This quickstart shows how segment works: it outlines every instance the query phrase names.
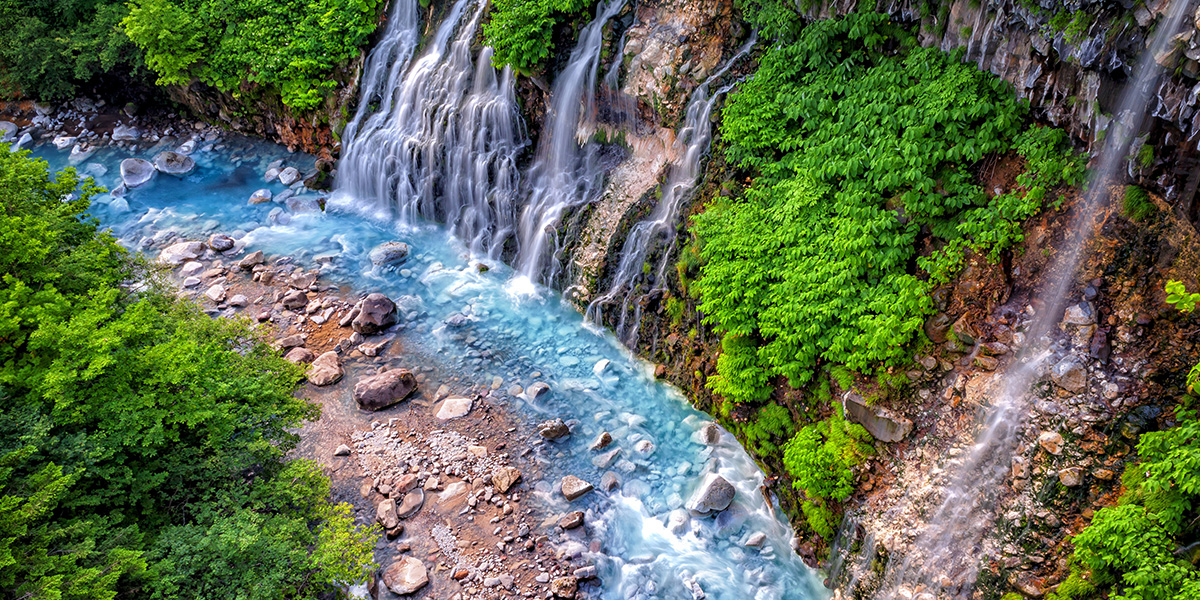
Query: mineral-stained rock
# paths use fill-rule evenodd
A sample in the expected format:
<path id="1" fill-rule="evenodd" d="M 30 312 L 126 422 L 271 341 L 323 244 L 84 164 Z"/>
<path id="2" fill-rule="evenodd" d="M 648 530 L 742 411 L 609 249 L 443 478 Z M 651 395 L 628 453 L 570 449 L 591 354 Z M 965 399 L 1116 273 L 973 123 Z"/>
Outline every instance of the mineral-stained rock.
<path id="1" fill-rule="evenodd" d="M 366 410 L 375 411 L 383 409 L 400 402 L 410 395 L 417 388 L 417 382 L 413 374 L 405 369 L 393 369 L 364 379 L 356 383 L 354 387 L 354 397 L 359 406 Z"/>
<path id="2" fill-rule="evenodd" d="M 313 361 L 308 374 L 308 380 L 313 384 L 319 386 L 325 386 L 334 384 L 343 377 L 344 371 L 342 367 L 337 353 L 332 350 L 321 355 Z"/>
<path id="3" fill-rule="evenodd" d="M 522 475 L 518 469 L 510 466 L 506 466 L 498 469 L 492 474 L 492 482 L 496 489 L 501 493 L 506 493 L 521 479 Z"/>
<path id="4" fill-rule="evenodd" d="M 612 443 L 613 439 L 609 432 L 605 431 L 600 434 L 590 447 L 591 450 L 596 451 L 602 450 Z"/>
<path id="5" fill-rule="evenodd" d="M 557 418 L 540 423 L 537 428 L 541 437 L 550 440 L 555 440 L 567 436 L 570 432 L 569 428 L 561 418 Z"/>
<path id="6" fill-rule="evenodd" d="M 372 335 L 380 332 L 396 323 L 396 305 L 386 296 L 379 293 L 371 293 L 358 304 L 359 313 L 353 320 L 351 324 L 354 331 L 366 335 Z"/>
<path id="7" fill-rule="evenodd" d="M 248 204 L 255 205 L 270 202 L 272 198 L 272 193 L 269 189 L 260 189 L 251 194 L 248 200 Z"/>
<path id="8" fill-rule="evenodd" d="M 732 502 L 736 493 L 736 488 L 721 476 L 714 473 L 709 473 L 703 482 L 692 495 L 687 504 L 687 510 L 700 515 L 708 515 L 725 510 Z"/>
<path id="9" fill-rule="evenodd" d="M 1081 467 L 1071 467 L 1060 470 L 1058 474 L 1060 482 L 1067 487 L 1075 487 L 1082 483 L 1083 471 Z"/>
<path id="10" fill-rule="evenodd" d="M 404 556 L 393 563 L 384 571 L 382 579 L 386 587 L 393 593 L 401 595 L 412 594 L 428 584 L 429 581 L 425 565 L 419 559 L 409 556 Z"/>
<path id="11" fill-rule="evenodd" d="M 572 475 L 568 475 L 563 477 L 560 483 L 560 488 L 563 495 L 567 500 L 572 501 L 590 492 L 594 489 L 593 485 Z"/>

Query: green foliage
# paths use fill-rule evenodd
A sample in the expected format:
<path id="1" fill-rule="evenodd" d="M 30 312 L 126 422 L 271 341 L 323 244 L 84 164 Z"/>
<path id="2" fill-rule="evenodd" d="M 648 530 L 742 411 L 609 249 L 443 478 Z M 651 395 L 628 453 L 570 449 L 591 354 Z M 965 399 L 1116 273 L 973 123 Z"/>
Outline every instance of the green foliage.
<path id="1" fill-rule="evenodd" d="M 668 314 L 671 318 L 673 324 L 677 325 L 681 323 L 685 312 L 685 304 L 678 298 L 672 296 L 667 298 L 665 305 L 665 308 Z"/>
<path id="2" fill-rule="evenodd" d="M 44 162 L 1 148 L 0 157 L 0 361 L 0 589 L 9 597 L 58 598 L 110 598 L 137 588 L 153 597 L 311 598 L 328 591 L 332 582 L 360 580 L 371 568 L 372 534 L 354 527 L 345 508 L 328 503 L 328 483 L 313 464 L 285 459 L 297 438 L 289 430 L 318 415 L 319 408 L 291 395 L 302 374 L 242 322 L 214 319 L 160 291 L 139 264 L 83 214 L 98 188 L 67 170 L 51 177 Z M 152 285 L 138 293 L 127 283 L 140 279 Z"/>
<path id="3" fill-rule="evenodd" d="M 769 403 L 759 409 L 755 419 L 740 427 L 740 438 L 744 440 L 745 445 L 758 456 L 762 457 L 772 455 L 779 451 L 779 444 L 782 444 L 792 436 L 795 430 L 794 423 L 787 408 L 776 403 Z"/>
<path id="4" fill-rule="evenodd" d="M 1166 302 L 1182 312 L 1187 313 L 1193 312 L 1200 301 L 1200 293 L 1189 293 L 1182 282 L 1175 280 L 1169 280 L 1165 286 L 1165 291 L 1167 295 Z"/>
<path id="5" fill-rule="evenodd" d="M 739 404 L 756 404 L 766 401 L 771 396 L 770 373 L 759 361 L 757 342 L 752 338 L 730 334 L 722 338 L 722 350 L 717 362 L 717 374 L 708 377 L 707 386 L 716 393 L 725 398 Z"/>
<path id="6" fill-rule="evenodd" d="M 801 503 L 802 512 L 810 529 L 819 536 L 827 540 L 832 540 L 836 532 L 836 528 L 838 523 L 836 515 L 826 502 L 819 500 L 806 500 Z"/>
<path id="7" fill-rule="evenodd" d="M 1074 561 L 1090 575 L 1091 582 L 1114 600 L 1181 600 L 1200 597 L 1200 573 L 1193 561 L 1196 546 L 1190 545 L 1200 533 L 1200 417 L 1191 405 L 1194 398 L 1188 397 L 1175 413 L 1176 427 L 1163 431 L 1144 433 L 1137 444 L 1139 463 L 1128 467 L 1122 482 L 1126 488 L 1117 506 L 1104 508 L 1097 512 L 1093 520 L 1075 539 Z M 1167 284 L 1168 300 L 1184 313 L 1194 310 L 1198 295 L 1188 294 L 1180 282 L 1172 281 Z M 1073 597 L 1060 592 L 1057 600 Z"/>
<path id="8" fill-rule="evenodd" d="M 701 278 L 694 284 L 705 319 L 726 335 L 738 338 L 738 358 L 726 360 L 709 387 L 718 393 L 733 392 L 735 401 L 763 396 L 752 389 L 782 374 L 797 388 L 810 380 L 821 363 L 841 364 L 857 371 L 900 365 L 911 355 L 906 348 L 932 309 L 929 278 L 912 267 L 914 262 L 936 277 L 951 277 L 964 251 L 979 247 L 995 253 L 1020 239 L 1019 221 L 1040 208 L 1045 186 L 1063 178 L 1040 170 L 1050 163 L 1072 173 L 1079 161 L 1051 160 L 1051 141 L 1065 143 L 1063 136 L 1038 129 L 1022 134 L 1025 110 L 1002 81 L 935 49 L 918 47 L 912 34 L 879 13 L 861 12 L 805 26 L 794 43 L 773 47 L 761 58 L 758 73 L 730 97 L 724 112 L 723 131 L 729 161 L 758 174 L 742 198 L 717 198 L 694 221 L 696 235 L 703 240 Z M 1026 181 L 1035 187 L 990 200 L 976 182 L 972 167 L 985 157 L 1009 152 L 1015 140 L 1035 171 Z M 917 240 L 925 229 L 951 249 L 926 259 L 917 257 Z"/>
<path id="9" fill-rule="evenodd" d="M 827 419 L 801 428 L 784 448 L 784 467 L 793 479 L 793 486 L 811 499 L 830 499 L 843 502 L 853 491 L 854 476 L 851 469 L 873 453 L 870 444 L 871 436 L 862 426 L 845 420 L 837 413 Z"/>
<path id="10" fill-rule="evenodd" d="M 120 29 L 119 23 L 129 12 L 122 0 L 0 0 L 0 95 L 31 97 L 45 101 L 66 100 L 74 95 L 79 84 L 119 67 L 135 71 L 142 65 L 138 50 Z"/>
<path id="11" fill-rule="evenodd" d="M 492 0 L 489 21 L 481 28 L 485 43 L 494 49 L 493 64 L 497 67 L 510 65 L 518 71 L 527 73 L 541 69 L 554 47 L 552 38 L 555 26 L 578 18 L 590 4 L 584 0 Z"/>
<path id="12" fill-rule="evenodd" d="M 757 28 L 760 34 L 767 39 L 773 39 L 792 40 L 801 27 L 801 15 L 796 11 L 797 3 L 793 0 L 737 0 L 736 5 L 742 12 L 743 19 Z M 800 0 L 806 9 L 812 4 L 814 0 Z"/>
<path id="13" fill-rule="evenodd" d="M 1083 578 L 1079 572 L 1077 565 L 1073 564 L 1071 569 L 1071 573 L 1066 580 L 1063 581 L 1054 592 L 1046 596 L 1046 600 L 1082 600 L 1093 597 L 1095 593 L 1095 586 L 1090 582 Z"/>
<path id="14" fill-rule="evenodd" d="M 1150 198 L 1148 193 L 1141 187 L 1134 185 L 1128 185 L 1125 189 L 1122 205 L 1124 215 L 1129 219 L 1136 222 L 1144 221 L 1157 213 L 1157 208 Z"/>
<path id="15" fill-rule="evenodd" d="M 128 15 L 121 22 L 125 33 L 143 51 L 146 65 L 157 74 L 159 85 L 186 85 L 196 79 L 247 102 L 257 94 L 279 95 L 285 105 L 302 110 L 314 109 L 336 85 L 330 76 L 338 65 L 354 56 L 375 28 L 379 0 L 133 0 Z"/>
<path id="16" fill-rule="evenodd" d="M 1154 152 L 1154 148 L 1148 144 L 1143 143 L 1139 148 L 1135 158 L 1136 164 L 1143 169 L 1152 166 L 1155 157 Z"/>

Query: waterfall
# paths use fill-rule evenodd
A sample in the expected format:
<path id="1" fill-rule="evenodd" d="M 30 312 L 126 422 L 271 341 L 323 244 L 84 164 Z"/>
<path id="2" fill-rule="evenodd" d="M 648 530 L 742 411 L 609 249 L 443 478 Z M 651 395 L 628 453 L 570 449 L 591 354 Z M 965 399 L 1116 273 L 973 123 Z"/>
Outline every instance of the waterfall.
<path id="1" fill-rule="evenodd" d="M 671 166 L 660 201 L 651 215 L 631 228 L 621 250 L 619 265 L 606 292 L 591 302 L 587 309 L 587 317 L 598 324 L 603 325 L 605 306 L 618 305 L 617 320 L 614 327 L 618 337 L 631 348 L 636 345 L 642 310 L 641 298 L 663 285 L 682 204 L 690 197 L 701 175 L 701 161 L 711 142 L 712 132 L 711 114 L 717 100 L 734 86 L 737 82 L 718 88 L 710 97 L 709 86 L 717 81 L 739 60 L 749 52 L 758 39 L 755 33 L 720 69 L 694 90 L 686 111 L 685 121 L 675 142 L 681 158 Z M 644 265 L 650 252 L 658 246 L 664 249 L 652 271 L 646 273 Z M 652 272 L 654 277 L 646 282 L 644 290 L 638 283 L 643 274 L 648 278 Z"/>
<path id="2" fill-rule="evenodd" d="M 565 68 L 555 79 L 536 158 L 529 174 L 531 182 L 530 195 L 520 217 L 517 271 L 530 282 L 552 284 L 559 270 L 557 227 L 567 209 L 590 202 L 601 187 L 603 172 L 598 164 L 597 144 L 588 141 L 596 113 L 595 93 L 605 26 L 624 6 L 626 0 L 605 0 L 598 5 L 596 18 L 584 28 Z"/>
<path id="3" fill-rule="evenodd" d="M 951 476 L 942 503 L 934 510 L 907 556 L 890 561 L 877 596 L 884 599 L 921 597 L 932 590 L 935 597 L 969 598 L 978 574 L 983 538 L 994 520 L 995 500 L 1008 473 L 1032 387 L 1039 377 L 1040 366 L 1054 354 L 1050 337 L 1065 308 L 1085 246 L 1106 203 L 1111 180 L 1121 176 L 1128 144 L 1141 129 L 1161 69 L 1156 61 L 1166 55 L 1174 35 L 1187 12 L 1188 0 L 1175 0 L 1157 26 L 1119 98 L 1109 131 L 1095 160 L 1083 198 L 1074 211 L 1066 244 L 1059 248 L 1039 296 L 1043 302 L 1026 328 L 1026 340 L 1008 370 L 980 436 L 964 461 Z"/>
<path id="4" fill-rule="evenodd" d="M 507 68 L 498 76 L 491 64 L 491 49 L 485 46 L 473 62 L 470 51 L 486 3 L 481 0 L 457 0 L 429 43 L 423 55 L 410 65 L 408 60 L 419 37 L 415 0 L 403 0 L 397 3 L 382 40 L 368 59 L 359 110 L 346 129 L 344 156 L 339 165 L 338 187 L 331 202 L 411 225 L 423 220 L 445 222 L 473 253 L 498 258 L 515 232 L 517 190 L 520 178 L 515 162 L 527 142 L 515 97 L 513 73 Z"/>

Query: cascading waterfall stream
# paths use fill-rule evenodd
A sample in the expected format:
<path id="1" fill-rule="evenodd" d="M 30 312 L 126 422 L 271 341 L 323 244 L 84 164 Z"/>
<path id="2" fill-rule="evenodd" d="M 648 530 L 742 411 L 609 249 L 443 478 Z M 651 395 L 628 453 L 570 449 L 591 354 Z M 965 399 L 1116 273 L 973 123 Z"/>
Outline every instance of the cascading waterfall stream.
<path id="1" fill-rule="evenodd" d="M 937 597 L 969 598 L 977 577 L 982 540 L 994 519 L 995 501 L 1009 470 L 1028 403 L 1028 394 L 1054 352 L 1051 333 L 1061 317 L 1084 250 L 1109 195 L 1108 187 L 1113 178 L 1121 177 L 1129 143 L 1141 129 L 1156 82 L 1162 71 L 1156 61 L 1165 54 L 1190 4 L 1189 0 L 1175 0 L 1155 29 L 1119 99 L 1109 131 L 1097 156 L 1083 198 L 1075 208 L 1066 245 L 1059 248 L 1039 295 L 1038 309 L 1025 330 L 1025 341 L 1011 366 L 1005 371 L 1003 384 L 976 443 L 952 476 L 941 501 L 905 558 L 890 563 L 876 597 L 890 599 L 933 593 Z"/>
<path id="2" fill-rule="evenodd" d="M 474 254 L 498 258 L 516 230 L 516 203 L 519 174 L 515 161 L 527 142 L 515 99 L 513 73 L 507 68 L 498 75 L 491 65 L 491 49 L 484 46 L 475 62 L 469 53 L 486 3 L 479 0 L 458 0 L 438 29 L 423 55 L 410 66 L 400 49 L 414 47 L 418 24 L 394 18 L 367 64 L 363 99 L 355 119 L 347 126 L 346 150 L 339 169 L 338 188 L 330 202 L 411 226 L 423 220 L 445 222 Z M 394 11 L 406 15 L 410 4 L 415 15 L 415 0 L 402 0 Z"/>
<path id="3" fill-rule="evenodd" d="M 709 95 L 709 86 L 718 81 L 735 64 L 750 51 L 758 38 L 754 33 L 747 42 L 715 73 L 695 89 L 686 111 L 685 122 L 675 142 L 680 151 L 680 159 L 671 166 L 660 201 L 651 215 L 632 227 L 622 247 L 619 265 L 607 292 L 590 303 L 586 312 L 588 318 L 602 326 L 604 306 L 618 305 L 617 321 L 614 328 L 618 337 L 630 347 L 635 347 L 642 311 L 641 297 L 662 285 L 671 253 L 671 244 L 675 237 L 680 208 L 690 196 L 701 175 L 701 162 L 709 147 L 712 136 L 711 113 L 718 99 L 737 83 L 725 85 Z M 653 272 L 653 279 L 646 283 L 649 289 L 643 291 L 636 282 L 644 273 L 644 264 L 648 255 L 656 247 L 662 247 L 663 251 Z"/>
<path id="4" fill-rule="evenodd" d="M 602 185 L 603 173 L 597 163 L 597 144 L 586 140 L 596 116 L 595 92 L 604 38 L 604 26 L 625 6 L 625 0 L 606 0 L 598 5 L 596 18 L 584 28 L 565 68 L 555 79 L 537 156 L 529 173 L 531 185 L 529 198 L 521 214 L 519 226 L 519 245 L 516 267 L 520 275 L 531 283 L 553 283 L 558 271 L 557 227 L 567 209 L 589 202 Z"/>

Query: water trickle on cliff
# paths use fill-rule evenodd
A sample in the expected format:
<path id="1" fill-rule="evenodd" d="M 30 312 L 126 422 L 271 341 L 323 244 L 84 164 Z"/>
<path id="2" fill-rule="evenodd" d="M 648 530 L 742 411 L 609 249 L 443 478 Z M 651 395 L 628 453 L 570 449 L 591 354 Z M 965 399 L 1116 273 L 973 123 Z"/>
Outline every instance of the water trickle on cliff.
<path id="1" fill-rule="evenodd" d="M 598 5 L 596 18 L 584 28 L 566 66 L 554 82 L 536 159 L 530 170 L 530 195 L 520 217 L 518 254 L 516 264 L 519 274 L 530 282 L 553 285 L 560 269 L 558 227 L 566 210 L 590 202 L 602 187 L 603 171 L 598 162 L 598 144 L 587 139 L 594 129 L 596 113 L 596 88 L 606 23 L 625 6 L 625 0 L 607 0 Z"/>
<path id="2" fill-rule="evenodd" d="M 749 52 L 758 39 L 753 35 L 736 54 L 694 91 L 686 111 L 685 122 L 676 139 L 680 158 L 671 167 L 662 191 L 661 199 L 650 216 L 632 227 L 622 247 L 619 264 L 607 291 L 588 305 L 586 316 L 598 324 L 603 324 L 606 307 L 612 306 L 616 308 L 614 329 L 620 339 L 630 347 L 636 346 L 644 297 L 662 288 L 674 241 L 681 207 L 690 197 L 702 173 L 701 162 L 710 145 L 712 134 L 711 114 L 717 100 L 737 83 L 732 83 L 719 88 L 710 95 L 709 87 L 720 80 L 730 68 Z M 656 247 L 662 249 L 654 267 L 648 268 L 647 258 Z"/>
<path id="3" fill-rule="evenodd" d="M 397 3 L 382 40 L 367 60 L 360 110 L 346 128 L 344 156 L 339 164 L 338 187 L 331 203 L 412 226 L 422 220 L 445 222 L 473 253 L 497 259 L 515 232 L 519 175 L 515 162 L 527 142 L 515 99 L 513 76 L 509 68 L 498 74 L 491 64 L 491 48 L 484 47 L 473 62 L 470 51 L 485 4 L 479 0 L 457 0 L 422 55 L 409 65 L 420 32 L 415 0 L 403 0 Z"/>
<path id="4" fill-rule="evenodd" d="M 1051 333 L 1063 315 L 1083 252 L 1109 196 L 1109 185 L 1122 175 L 1130 141 L 1140 132 L 1162 70 L 1159 61 L 1170 55 L 1170 46 L 1189 5 L 1189 0 L 1175 0 L 1155 29 L 1120 96 L 1112 121 L 1094 162 L 1083 198 L 1075 207 L 1065 244 L 1059 247 L 1039 295 L 1038 309 L 1025 331 L 1027 340 L 1005 373 L 998 394 L 993 397 L 993 406 L 974 446 L 950 478 L 943 501 L 932 514 L 907 555 L 891 560 L 876 597 L 885 599 L 910 598 L 922 591 L 939 591 L 935 597 L 969 598 L 978 575 L 983 539 L 995 519 L 995 501 L 1008 474 L 1024 416 L 1028 411 L 1030 388 L 1038 380 L 1044 363 L 1053 356 Z"/>

